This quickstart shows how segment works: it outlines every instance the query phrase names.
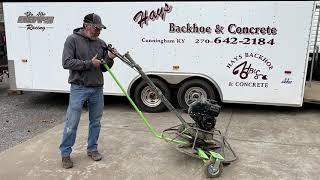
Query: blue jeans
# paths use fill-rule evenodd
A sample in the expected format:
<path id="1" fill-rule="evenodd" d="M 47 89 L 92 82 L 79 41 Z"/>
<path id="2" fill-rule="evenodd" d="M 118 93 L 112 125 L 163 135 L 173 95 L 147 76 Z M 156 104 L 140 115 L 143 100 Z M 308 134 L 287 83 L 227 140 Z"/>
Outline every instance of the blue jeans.
<path id="1" fill-rule="evenodd" d="M 103 87 L 87 87 L 79 85 L 71 84 L 70 90 L 69 103 L 65 120 L 65 124 L 64 128 L 62 141 L 59 147 L 62 156 L 69 156 L 72 151 L 72 147 L 75 143 L 77 130 L 84 102 L 87 101 L 89 112 L 89 130 L 87 143 L 87 151 L 91 152 L 93 151 L 97 151 L 97 143 L 99 136 L 101 126 L 100 122 L 103 114 L 104 102 Z"/>

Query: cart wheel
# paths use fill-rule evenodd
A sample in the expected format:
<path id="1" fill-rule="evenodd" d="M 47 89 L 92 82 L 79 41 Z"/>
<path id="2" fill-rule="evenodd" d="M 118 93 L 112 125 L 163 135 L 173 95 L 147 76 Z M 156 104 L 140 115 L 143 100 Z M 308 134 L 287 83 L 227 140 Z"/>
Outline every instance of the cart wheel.
<path id="1" fill-rule="evenodd" d="M 215 178 L 220 176 L 223 170 L 223 165 L 220 161 L 219 164 L 218 168 L 216 168 L 214 167 L 215 161 L 215 159 L 211 160 L 210 160 L 206 163 L 205 168 L 205 172 L 208 178 Z"/>

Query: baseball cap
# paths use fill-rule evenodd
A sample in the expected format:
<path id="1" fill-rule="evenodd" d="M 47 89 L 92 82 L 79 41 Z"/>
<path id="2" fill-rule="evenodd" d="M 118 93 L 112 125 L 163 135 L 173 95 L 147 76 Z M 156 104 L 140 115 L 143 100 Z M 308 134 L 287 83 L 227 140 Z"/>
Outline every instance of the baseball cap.
<path id="1" fill-rule="evenodd" d="M 107 29 L 105 28 L 107 27 L 102 24 L 100 16 L 94 13 L 89 13 L 91 14 L 87 14 L 84 18 L 83 22 L 88 23 L 90 23 L 94 25 L 94 26 L 99 28 L 100 29 Z"/>

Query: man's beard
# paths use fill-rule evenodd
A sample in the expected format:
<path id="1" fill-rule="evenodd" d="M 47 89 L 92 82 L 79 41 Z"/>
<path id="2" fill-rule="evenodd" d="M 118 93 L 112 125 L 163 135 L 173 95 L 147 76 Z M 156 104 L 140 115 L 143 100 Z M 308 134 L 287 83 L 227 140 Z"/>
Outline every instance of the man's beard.
<path id="1" fill-rule="evenodd" d="M 98 36 L 91 36 L 90 39 L 93 40 L 97 40 L 98 38 Z"/>
<path id="2" fill-rule="evenodd" d="M 88 32 L 84 32 L 85 36 L 92 40 L 97 40 L 99 35 L 99 34 L 92 33 Z"/>
<path id="3" fill-rule="evenodd" d="M 92 34 L 91 33 L 89 38 L 92 40 L 97 40 L 99 36 L 99 34 L 93 33 Z"/>

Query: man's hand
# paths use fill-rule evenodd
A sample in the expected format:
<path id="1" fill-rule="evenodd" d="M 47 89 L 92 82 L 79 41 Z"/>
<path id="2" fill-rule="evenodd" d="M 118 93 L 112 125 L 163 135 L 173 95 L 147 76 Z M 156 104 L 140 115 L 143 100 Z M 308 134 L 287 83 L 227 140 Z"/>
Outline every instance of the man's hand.
<path id="1" fill-rule="evenodd" d="M 112 52 L 108 51 L 108 54 L 109 58 L 113 59 L 117 56 L 114 54 L 118 54 L 117 50 L 114 48 L 111 49 Z"/>
<path id="2" fill-rule="evenodd" d="M 101 62 L 97 57 L 98 54 L 95 54 L 97 55 L 93 57 L 91 61 L 92 61 L 93 65 L 98 68 L 100 67 Z"/>

